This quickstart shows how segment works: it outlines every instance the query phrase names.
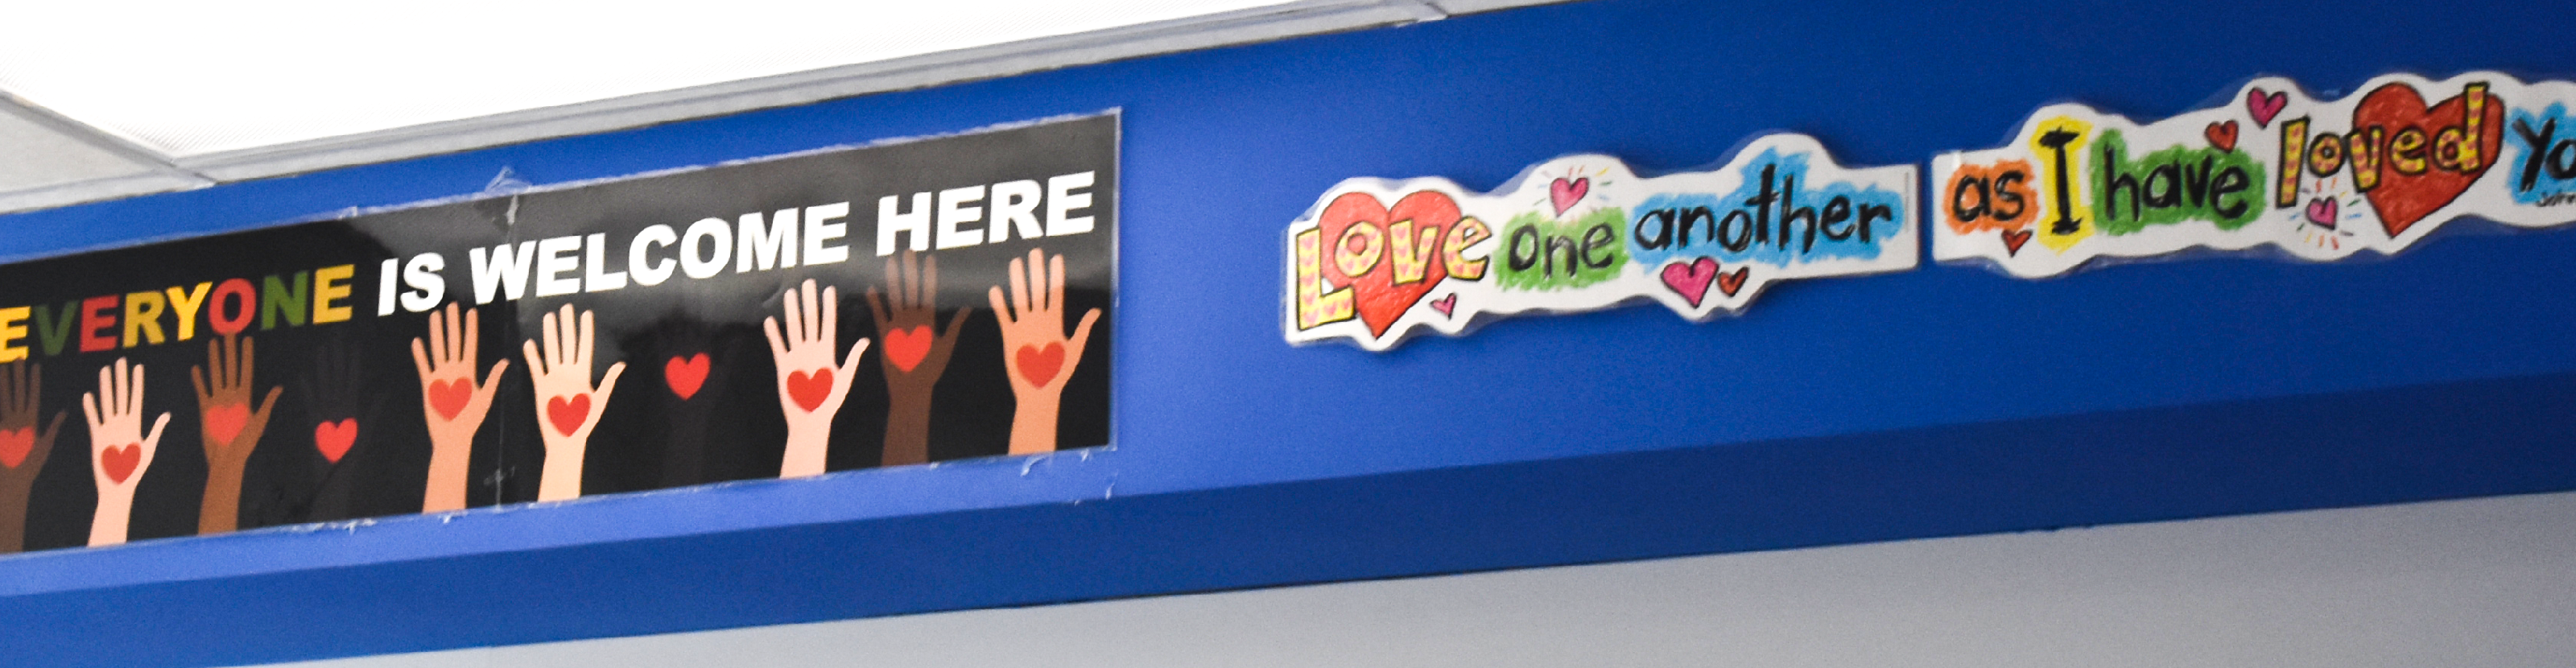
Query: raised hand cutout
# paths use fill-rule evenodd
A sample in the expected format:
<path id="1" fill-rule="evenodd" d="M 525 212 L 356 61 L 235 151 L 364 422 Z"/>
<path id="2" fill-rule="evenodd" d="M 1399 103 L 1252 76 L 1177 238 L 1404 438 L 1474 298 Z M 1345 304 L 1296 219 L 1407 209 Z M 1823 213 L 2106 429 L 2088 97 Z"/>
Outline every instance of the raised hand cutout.
<path id="1" fill-rule="evenodd" d="M 942 331 L 934 333 L 938 279 L 936 255 L 916 262 L 916 254 L 907 250 L 898 261 L 889 259 L 885 264 L 886 286 L 893 291 L 893 308 L 889 309 L 877 288 L 870 288 L 866 295 L 882 345 L 879 350 L 890 403 L 881 464 L 889 466 L 928 462 L 928 430 L 933 388 L 950 360 L 956 336 L 973 309 L 961 307 Z"/>
<path id="2" fill-rule="evenodd" d="M 542 437 L 547 453 L 540 479 L 538 501 L 578 498 L 588 441 L 626 365 L 622 362 L 611 365 L 594 389 L 592 383 L 594 312 L 581 311 L 576 325 L 574 307 L 568 303 L 557 312 L 542 316 L 542 357 L 539 340 L 524 341 L 522 350 L 529 364 Z"/>
<path id="3" fill-rule="evenodd" d="M 510 363 L 506 358 L 496 361 L 479 386 L 474 375 L 479 361 L 479 315 L 476 309 L 464 309 L 460 320 L 458 303 L 450 302 L 443 312 L 433 311 L 429 316 L 427 342 L 415 337 L 410 348 L 422 388 L 423 414 L 432 445 L 422 512 L 458 511 L 465 507 L 472 440 L 488 414 L 498 383 Z"/>
<path id="4" fill-rule="evenodd" d="M 1057 450 L 1057 432 L 1062 390 L 1082 356 L 1091 329 L 1101 312 L 1095 308 L 1085 313 L 1069 339 L 1063 331 L 1064 256 L 1045 257 L 1042 249 L 1033 249 L 1026 262 L 1014 258 L 1009 264 L 1010 299 L 1006 306 L 1003 287 L 992 287 L 987 294 L 999 324 L 1006 370 L 1017 402 L 1009 445 L 1011 455 Z"/>
<path id="5" fill-rule="evenodd" d="M 113 365 L 100 369 L 98 392 L 83 394 L 82 406 L 90 429 L 92 470 L 98 498 L 89 544 L 96 547 L 126 542 L 135 487 L 154 459 L 158 442 L 171 416 L 166 412 L 160 414 L 147 434 L 141 427 L 144 387 L 144 368 L 120 357 Z"/>
<path id="6" fill-rule="evenodd" d="M 0 365 L 0 553 L 21 551 L 28 499 L 34 479 L 43 469 L 68 411 L 57 411 L 48 425 L 40 431 L 36 426 L 39 418 L 42 379 L 41 366 L 30 361 Z"/>
<path id="7" fill-rule="evenodd" d="M 835 361 L 838 318 L 836 288 L 826 287 L 817 292 L 815 280 L 808 279 L 799 287 L 788 290 L 783 299 L 788 333 L 783 337 L 778 318 L 765 318 L 764 327 L 776 365 L 782 410 L 789 429 L 781 469 L 781 478 L 819 475 L 825 471 L 831 423 L 845 399 L 853 373 L 871 339 L 861 338 L 850 347 L 845 361 Z"/>
<path id="8" fill-rule="evenodd" d="M 250 338 L 228 334 L 208 341 L 208 361 L 214 369 L 210 377 L 206 366 L 192 366 L 191 371 L 200 418 L 200 428 L 208 471 L 200 508 L 199 535 L 233 532 L 239 524 L 240 495 L 246 463 L 264 433 L 270 414 L 283 388 L 273 386 L 254 410 L 251 401 L 255 346 Z M 139 394 L 139 364 L 136 379 Z"/>

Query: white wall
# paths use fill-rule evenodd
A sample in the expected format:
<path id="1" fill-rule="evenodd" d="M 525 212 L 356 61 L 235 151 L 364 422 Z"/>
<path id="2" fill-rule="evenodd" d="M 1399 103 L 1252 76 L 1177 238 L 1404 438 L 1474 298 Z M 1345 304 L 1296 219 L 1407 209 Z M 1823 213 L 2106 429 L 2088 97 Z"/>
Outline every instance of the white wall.
<path id="1" fill-rule="evenodd" d="M 639 668 L 667 666 L 1051 666 L 1390 666 L 1833 666 L 2282 666 L 2576 666 L 2576 494 L 2553 494 L 1543 569 L 441 652 L 295 664 L 317 668 L 488 666 Z"/>

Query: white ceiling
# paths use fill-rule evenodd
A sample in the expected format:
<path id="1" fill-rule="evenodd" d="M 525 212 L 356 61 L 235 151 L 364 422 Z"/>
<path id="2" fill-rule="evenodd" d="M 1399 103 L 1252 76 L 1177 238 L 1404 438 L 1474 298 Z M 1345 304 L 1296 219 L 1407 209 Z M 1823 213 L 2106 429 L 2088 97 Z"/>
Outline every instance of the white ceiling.
<path id="1" fill-rule="evenodd" d="M 12 7 L 0 27 L 0 163 L 0 213 L 375 162 L 1126 58 L 1349 29 L 1433 20 L 1455 14 L 1558 0 L 942 0 L 935 2 L 841 2 L 757 0 L 681 4 L 516 0 L 359 3 L 317 0 L 264 0 L 224 3 L 93 0 Z"/>

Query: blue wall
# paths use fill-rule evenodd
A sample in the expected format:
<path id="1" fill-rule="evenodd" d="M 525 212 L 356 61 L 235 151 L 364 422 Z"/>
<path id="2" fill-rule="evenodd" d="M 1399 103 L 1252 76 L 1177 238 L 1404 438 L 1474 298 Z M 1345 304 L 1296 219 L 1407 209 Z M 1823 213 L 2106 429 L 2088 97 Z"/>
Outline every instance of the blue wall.
<path id="1" fill-rule="evenodd" d="M 2528 79 L 2565 78 L 2576 57 L 2569 6 L 2317 2 L 2250 9 L 2216 3 L 1986 3 L 1971 10 L 1892 3 L 1600 0 L 1074 69 L 3 217 L 0 257 L 32 257 L 475 192 L 505 166 L 531 182 L 563 182 L 1121 106 L 1127 125 L 1114 449 L 588 500 L 561 506 L 27 555 L 0 561 L 0 623 L 26 665 L 193 665 L 273 661 L 1131 596 L 2576 488 L 2576 231 L 2444 235 L 2396 258 L 2328 265 L 2229 257 L 2116 267 L 2040 282 L 1960 266 L 1779 286 L 1739 318 L 1691 325 L 1656 307 L 1503 322 L 1463 339 L 1420 338 L 1389 354 L 1285 346 L 1278 332 L 1280 230 L 1344 177 L 1447 176 L 1481 189 L 1560 153 L 1610 152 L 1645 170 L 1711 164 L 1752 133 L 1781 128 L 1820 136 L 1846 164 L 1921 163 L 1939 151 L 1995 145 L 2037 105 L 2073 99 L 2147 119 L 2200 107 L 2254 74 L 2290 75 L 2322 93 L 2389 71 L 2509 70 Z M 134 627 L 169 633 L 153 643 L 119 642 Z"/>

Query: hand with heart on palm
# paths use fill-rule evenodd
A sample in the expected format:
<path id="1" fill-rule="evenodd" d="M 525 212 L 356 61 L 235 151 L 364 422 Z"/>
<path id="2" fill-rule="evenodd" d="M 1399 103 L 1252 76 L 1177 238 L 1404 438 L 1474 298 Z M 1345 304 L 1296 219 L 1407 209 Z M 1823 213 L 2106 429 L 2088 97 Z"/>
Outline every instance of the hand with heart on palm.
<path id="1" fill-rule="evenodd" d="M 836 287 L 823 287 L 818 293 L 816 280 L 808 279 L 799 287 L 788 290 L 783 296 L 787 333 L 783 336 L 778 317 L 764 319 L 764 328 L 776 366 L 782 410 L 789 430 L 781 467 L 781 478 L 816 476 L 826 471 L 831 422 L 846 398 L 852 376 L 871 340 L 862 337 L 849 348 L 845 361 L 835 361 L 838 322 Z"/>
<path id="2" fill-rule="evenodd" d="M 478 386 L 475 373 L 479 360 L 479 316 L 476 309 L 463 309 L 460 320 L 460 305 L 452 302 L 442 312 L 434 311 L 429 314 L 427 343 L 416 337 L 411 343 L 411 352 L 422 389 L 424 418 L 432 445 L 422 510 L 426 513 L 464 509 L 472 440 L 486 418 L 500 380 L 510 363 L 506 358 L 497 361 Z"/>
<path id="3" fill-rule="evenodd" d="M 273 386 L 254 410 L 251 399 L 256 345 L 250 338 L 227 333 L 219 339 L 209 339 L 207 356 L 213 372 L 210 377 L 207 366 L 192 366 L 191 375 L 200 416 L 200 429 L 208 472 L 200 506 L 199 535 L 230 532 L 237 529 L 240 511 L 240 491 L 248 458 L 260 440 L 283 388 Z"/>
<path id="4" fill-rule="evenodd" d="M 28 501 L 34 479 L 44 468 L 68 411 L 57 411 L 48 426 L 38 430 L 42 376 L 41 366 L 33 362 L 14 362 L 0 366 L 0 553 L 17 552 L 23 550 L 23 531 Z"/>
<path id="5" fill-rule="evenodd" d="M 935 333 L 938 282 L 936 256 L 916 262 L 915 253 L 907 251 L 897 260 L 886 261 L 886 286 L 893 291 L 893 306 L 890 310 L 877 288 L 870 288 L 866 295 L 879 334 L 881 367 L 889 392 L 889 410 L 881 465 L 893 466 L 928 462 L 928 428 L 933 388 L 944 372 L 952 353 L 955 339 L 972 309 L 961 307 L 943 331 Z"/>
<path id="6" fill-rule="evenodd" d="M 1016 405 L 1010 440 L 1010 454 L 1049 452 L 1057 449 L 1057 428 L 1063 388 L 1082 357 L 1090 333 L 1101 312 L 1097 307 L 1086 312 L 1069 338 L 1064 334 L 1064 264 L 1062 254 L 1047 258 L 1042 249 L 1033 249 L 1025 263 L 1015 258 L 1009 264 L 1010 301 L 1005 304 L 1003 287 L 992 287 L 987 294 L 999 324 L 1008 379 L 1015 394 Z"/>
<path id="7" fill-rule="evenodd" d="M 583 467 L 588 441 L 626 365 L 622 361 L 609 366 L 595 388 L 590 374 L 594 361 L 595 312 L 577 311 L 568 303 L 557 313 L 547 313 L 541 317 L 542 353 L 539 340 L 523 341 L 523 353 L 528 362 L 546 455 L 539 483 L 539 501 L 571 499 L 581 495 Z"/>
<path id="8" fill-rule="evenodd" d="M 88 545 L 95 546 L 122 544 L 127 538 L 135 487 L 153 461 L 160 438 L 171 416 L 165 411 L 155 421 L 148 434 L 142 429 L 144 368 L 121 357 L 99 371 L 99 391 L 84 394 L 82 406 L 90 429 L 92 474 L 98 497 Z"/>

